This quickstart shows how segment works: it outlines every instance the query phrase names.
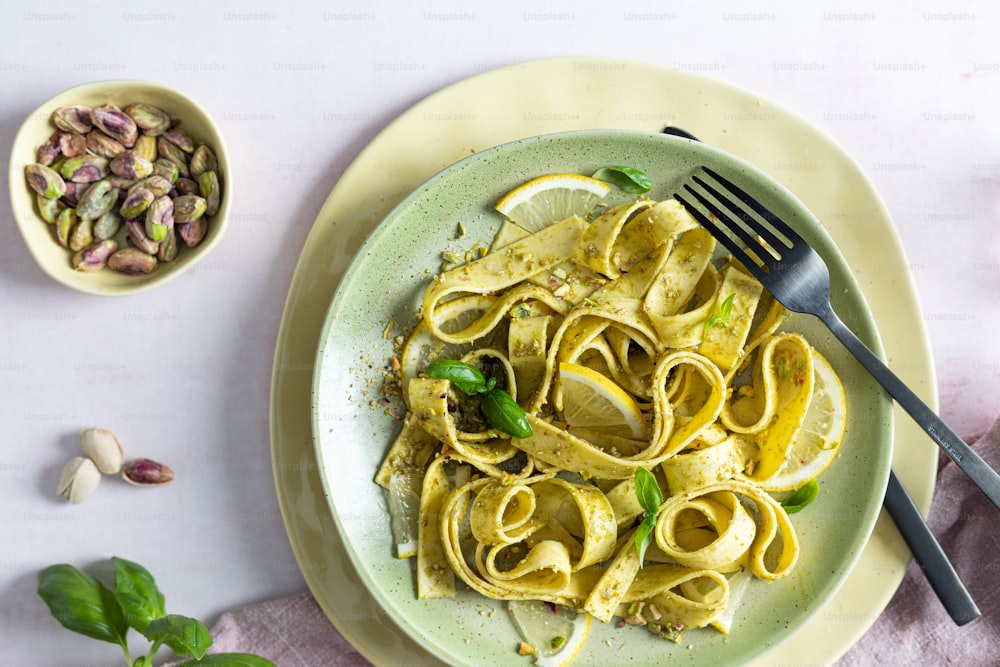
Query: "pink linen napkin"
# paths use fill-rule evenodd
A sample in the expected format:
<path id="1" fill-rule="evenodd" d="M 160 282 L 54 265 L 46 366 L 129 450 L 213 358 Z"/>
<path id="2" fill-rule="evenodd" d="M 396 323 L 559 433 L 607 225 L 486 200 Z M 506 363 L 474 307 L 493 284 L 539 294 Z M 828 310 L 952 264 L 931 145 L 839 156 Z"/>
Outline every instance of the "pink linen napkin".
<path id="1" fill-rule="evenodd" d="M 970 667 L 1000 665 L 1000 587 L 996 581 L 1000 568 L 1000 513 L 951 461 L 942 457 L 929 523 L 984 615 L 960 628 L 953 623 L 914 562 L 910 566 L 897 593 L 866 635 L 836 663 L 838 667 L 854 667 L 908 665 L 960 665 Z M 236 609 L 222 615 L 212 630 L 215 641 L 212 652 L 234 651 L 255 653 L 273 661 L 278 667 L 351 667 L 371 664 L 332 627 L 309 592 Z M 974 449 L 995 469 L 1000 468 L 1000 418 L 989 431 L 974 440 Z M 816 665 L 825 662 L 825 656 L 816 656 Z"/>

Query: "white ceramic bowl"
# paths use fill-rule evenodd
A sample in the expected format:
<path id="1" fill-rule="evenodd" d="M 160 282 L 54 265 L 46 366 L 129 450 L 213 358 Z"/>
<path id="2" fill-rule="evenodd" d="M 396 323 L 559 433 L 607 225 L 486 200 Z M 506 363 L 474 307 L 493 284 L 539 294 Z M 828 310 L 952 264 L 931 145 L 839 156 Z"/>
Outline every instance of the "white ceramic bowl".
<path id="1" fill-rule="evenodd" d="M 175 278 L 202 259 L 221 241 L 227 228 L 232 191 L 228 154 L 222 135 L 208 113 L 196 102 L 176 90 L 159 84 L 133 80 L 91 82 L 64 91 L 44 102 L 26 118 L 14 140 L 10 160 L 9 187 L 13 213 L 29 251 L 43 270 L 57 282 L 85 293 L 104 296 L 128 295 L 151 289 Z M 146 103 L 160 108 L 181 122 L 181 126 L 199 143 L 208 144 L 217 156 L 219 177 L 222 191 L 219 209 L 209 220 L 207 234 L 200 244 L 190 249 L 182 243 L 175 259 L 169 262 L 160 262 L 152 272 L 142 275 L 127 275 L 106 269 L 90 273 L 74 270 L 71 260 L 73 253 L 56 242 L 55 225 L 46 222 L 37 211 L 35 192 L 27 185 L 24 166 L 36 162 L 36 147 L 46 142 L 56 129 L 51 119 L 51 111 L 63 105 L 83 105 L 93 107 L 111 103 L 122 108 L 134 103 Z"/>

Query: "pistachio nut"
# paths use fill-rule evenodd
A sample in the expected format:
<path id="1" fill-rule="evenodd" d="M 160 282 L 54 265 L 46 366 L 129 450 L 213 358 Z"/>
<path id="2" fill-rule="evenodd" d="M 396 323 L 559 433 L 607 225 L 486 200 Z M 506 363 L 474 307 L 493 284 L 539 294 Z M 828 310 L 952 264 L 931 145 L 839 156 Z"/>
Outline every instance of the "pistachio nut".
<path id="1" fill-rule="evenodd" d="M 156 268 L 157 260 L 153 255 L 144 252 L 137 248 L 122 248 L 113 253 L 108 260 L 107 266 L 114 271 L 128 275 L 137 275 L 148 274 Z"/>
<path id="2" fill-rule="evenodd" d="M 99 130 L 93 130 L 86 135 L 86 148 L 92 153 L 108 159 L 112 159 L 123 153 L 126 149 L 122 143 Z"/>
<path id="3" fill-rule="evenodd" d="M 131 193 L 140 188 L 145 188 L 154 194 L 154 196 L 163 196 L 169 194 L 173 187 L 172 183 L 167 179 L 154 173 L 154 174 L 135 182 L 126 192 L 126 196 Z"/>
<path id="4" fill-rule="evenodd" d="M 157 149 L 160 156 L 168 160 L 176 165 L 180 176 L 188 177 L 190 174 L 187 164 L 187 154 L 175 144 L 161 136 L 157 142 Z"/>
<path id="5" fill-rule="evenodd" d="M 221 199 L 221 189 L 217 172 L 213 170 L 202 173 L 198 179 L 200 195 L 206 200 L 206 216 L 212 216 L 216 214 L 220 205 Z"/>
<path id="6" fill-rule="evenodd" d="M 119 141 L 126 147 L 131 148 L 137 139 L 138 135 L 138 128 L 132 117 L 121 111 L 116 105 L 108 104 L 93 109 L 91 118 L 94 125 L 106 134 Z"/>
<path id="7" fill-rule="evenodd" d="M 172 200 L 167 196 L 162 196 L 155 199 L 146 210 L 145 219 L 145 231 L 147 236 L 152 240 L 158 242 L 164 239 L 169 228 L 173 227 L 174 223 L 174 206 Z"/>
<path id="8" fill-rule="evenodd" d="M 179 248 L 177 238 L 177 233 L 174 228 L 169 228 L 166 236 L 160 244 L 156 254 L 159 261 L 164 262 L 168 262 L 172 261 L 176 258 Z"/>
<path id="9" fill-rule="evenodd" d="M 198 194 L 199 190 L 197 182 L 189 178 L 180 177 L 174 184 L 174 188 L 179 196 L 187 195 L 194 195 Z"/>
<path id="10" fill-rule="evenodd" d="M 191 173 L 191 177 L 197 179 L 200 175 L 206 171 L 218 171 L 218 163 L 216 155 L 209 146 L 202 144 L 195 149 L 190 159 L 189 168 Z"/>
<path id="11" fill-rule="evenodd" d="M 144 134 L 151 136 L 157 136 L 163 134 L 166 130 L 170 129 L 172 123 L 169 115 L 163 110 L 151 105 L 140 103 L 128 105 L 124 110 L 133 120 L 138 128 L 142 130 Z"/>
<path id="12" fill-rule="evenodd" d="M 192 222 L 179 224 L 177 226 L 177 232 L 187 247 L 194 247 L 200 244 L 206 235 L 208 225 L 207 220 L 204 216 Z"/>
<path id="13" fill-rule="evenodd" d="M 25 166 L 25 174 L 28 185 L 37 193 L 44 197 L 52 199 L 58 199 L 65 193 L 66 185 L 64 180 L 61 175 L 49 167 L 38 163 Z"/>
<path id="14" fill-rule="evenodd" d="M 155 198 L 154 194 L 147 188 L 142 186 L 130 189 L 127 193 L 120 208 L 120 214 L 126 218 L 134 218 L 144 214 Z"/>
<path id="15" fill-rule="evenodd" d="M 72 181 L 85 183 L 99 180 L 108 175 L 108 160 L 101 156 L 86 154 L 81 156 L 67 159 L 61 166 L 60 172 L 63 177 Z"/>
<path id="16" fill-rule="evenodd" d="M 146 458 L 140 458 L 127 462 L 122 471 L 122 476 L 125 481 L 133 485 L 147 487 L 161 486 L 170 483 L 174 477 L 172 469 L 168 466 Z"/>
<path id="17" fill-rule="evenodd" d="M 78 251 L 93 243 L 93 219 L 89 218 L 80 217 L 77 223 L 73 229 L 68 244 L 70 249 L 74 251 Z"/>
<path id="18" fill-rule="evenodd" d="M 65 248 L 69 248 L 69 243 L 74 229 L 78 223 L 78 216 L 75 208 L 65 208 L 58 216 L 56 224 L 56 233 L 57 239 L 60 245 Z"/>
<path id="19" fill-rule="evenodd" d="M 54 110 L 51 117 L 53 122 L 60 130 L 85 134 L 92 129 L 92 111 L 90 107 L 79 105 L 69 105 L 60 107 Z"/>
<path id="20" fill-rule="evenodd" d="M 90 185 L 79 197 L 77 205 L 77 213 L 81 219 L 96 219 L 111 209 L 118 202 L 119 190 L 115 189 L 107 179 L 103 179 Z"/>
<path id="21" fill-rule="evenodd" d="M 115 237 L 123 222 L 121 215 L 113 209 L 111 209 L 103 214 L 95 220 L 93 228 L 93 234 L 96 240 L 102 241 Z"/>
<path id="22" fill-rule="evenodd" d="M 140 179 L 149 176 L 152 172 L 152 163 L 144 157 L 134 150 L 128 150 L 110 161 L 109 167 L 113 173 L 129 179 Z"/>
<path id="23" fill-rule="evenodd" d="M 83 134 L 64 132 L 60 137 L 60 150 L 62 154 L 68 157 L 77 157 L 83 155 L 87 152 L 87 139 Z"/>
<path id="24" fill-rule="evenodd" d="M 36 150 L 36 162 L 44 166 L 51 166 L 61 153 L 60 142 L 60 138 L 63 133 L 63 130 L 56 130 L 45 143 L 40 145 Z"/>
<path id="25" fill-rule="evenodd" d="M 152 255 L 158 253 L 159 249 L 159 244 L 149 239 L 145 232 L 145 225 L 143 220 L 138 218 L 133 218 L 125 221 L 125 225 L 127 238 L 135 247 L 145 253 Z"/>
<path id="26" fill-rule="evenodd" d="M 170 160 L 160 157 L 153 162 L 153 170 L 152 175 L 160 176 L 168 181 L 172 184 L 178 179 L 180 175 L 178 165 Z"/>
<path id="27" fill-rule="evenodd" d="M 175 223 L 188 223 L 198 219 L 205 213 L 206 207 L 206 200 L 198 195 L 191 194 L 179 196 L 173 199 L 174 211 L 174 219 Z"/>
<path id="28" fill-rule="evenodd" d="M 51 224 L 55 223 L 60 213 L 66 206 L 61 200 L 44 197 L 39 194 L 35 194 L 37 207 L 42 218 L 47 222 Z"/>
<path id="29" fill-rule="evenodd" d="M 146 134 L 140 134 L 133 149 L 145 158 L 151 163 L 156 160 L 158 156 L 157 149 L 157 140 L 154 136 Z"/>
<path id="30" fill-rule="evenodd" d="M 88 458 L 81 455 L 68 460 L 62 471 L 57 486 L 57 493 L 70 502 L 76 504 L 84 501 L 97 487 L 101 479 L 101 474 L 94 462 Z"/>
<path id="31" fill-rule="evenodd" d="M 190 135 L 181 127 L 175 126 L 164 132 L 163 137 L 186 153 L 191 154 L 195 150 L 194 142 Z"/>
<path id="32" fill-rule="evenodd" d="M 105 239 L 96 241 L 76 252 L 72 259 L 72 265 L 77 271 L 86 272 L 95 272 L 104 268 L 111 254 L 117 250 L 118 244 L 114 239 Z M 91 455 L 101 468 L 102 472 L 106 472 L 99 461 Z"/>
<path id="33" fill-rule="evenodd" d="M 104 474 L 118 474 L 122 469 L 125 460 L 123 448 L 116 437 L 110 430 L 99 427 L 89 427 L 81 430 L 78 437 L 79 444 L 81 451 L 93 461 L 100 472 Z"/>
<path id="34" fill-rule="evenodd" d="M 70 206 L 76 207 L 80 194 L 88 187 L 89 183 L 76 183 L 68 180 L 65 184 L 65 191 L 61 201 Z"/>

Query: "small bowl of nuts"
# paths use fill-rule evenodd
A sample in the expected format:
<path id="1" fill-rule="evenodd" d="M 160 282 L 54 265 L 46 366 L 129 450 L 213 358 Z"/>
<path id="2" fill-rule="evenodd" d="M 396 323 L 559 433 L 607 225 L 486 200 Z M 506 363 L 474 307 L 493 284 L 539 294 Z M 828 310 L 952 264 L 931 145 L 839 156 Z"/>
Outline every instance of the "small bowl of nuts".
<path id="1" fill-rule="evenodd" d="M 127 80 L 93 82 L 69 89 L 45 102 L 27 117 L 15 138 L 11 154 L 9 181 L 13 214 L 31 254 L 46 273 L 64 285 L 89 294 L 108 296 L 139 293 L 171 280 L 203 258 L 222 239 L 228 223 L 231 189 L 228 155 L 220 132 L 204 108 L 176 90 L 154 83 Z"/>

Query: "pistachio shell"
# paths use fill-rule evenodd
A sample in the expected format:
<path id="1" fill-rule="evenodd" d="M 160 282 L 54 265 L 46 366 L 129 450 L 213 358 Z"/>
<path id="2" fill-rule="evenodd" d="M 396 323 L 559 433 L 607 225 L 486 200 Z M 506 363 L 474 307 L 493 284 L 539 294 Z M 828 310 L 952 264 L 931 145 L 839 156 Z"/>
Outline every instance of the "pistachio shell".
<path id="1" fill-rule="evenodd" d="M 94 462 L 90 459 L 82 456 L 77 456 L 68 461 L 61 473 L 57 486 L 57 492 L 71 503 L 79 503 L 84 501 L 99 485 L 101 478 L 101 474 Z"/>
<path id="2" fill-rule="evenodd" d="M 97 427 L 91 427 L 81 430 L 78 437 L 79 445 L 83 453 L 93 461 L 100 472 L 107 474 L 118 474 L 122 469 L 125 459 L 123 449 L 115 435 L 108 429 Z"/>

